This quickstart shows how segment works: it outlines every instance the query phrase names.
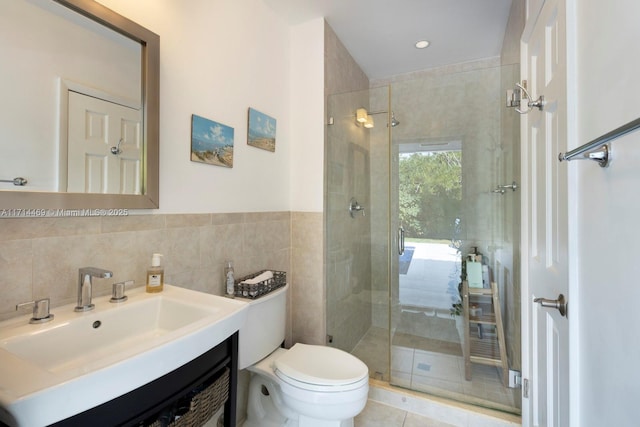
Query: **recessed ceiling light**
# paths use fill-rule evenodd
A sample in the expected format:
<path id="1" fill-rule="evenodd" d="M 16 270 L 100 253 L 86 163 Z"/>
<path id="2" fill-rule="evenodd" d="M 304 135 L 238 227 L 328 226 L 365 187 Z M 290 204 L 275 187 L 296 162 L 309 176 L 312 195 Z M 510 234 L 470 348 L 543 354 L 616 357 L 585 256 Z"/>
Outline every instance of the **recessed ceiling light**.
<path id="1" fill-rule="evenodd" d="M 430 42 L 426 40 L 420 40 L 415 43 L 415 47 L 419 49 L 423 49 L 429 46 L 430 44 Z"/>

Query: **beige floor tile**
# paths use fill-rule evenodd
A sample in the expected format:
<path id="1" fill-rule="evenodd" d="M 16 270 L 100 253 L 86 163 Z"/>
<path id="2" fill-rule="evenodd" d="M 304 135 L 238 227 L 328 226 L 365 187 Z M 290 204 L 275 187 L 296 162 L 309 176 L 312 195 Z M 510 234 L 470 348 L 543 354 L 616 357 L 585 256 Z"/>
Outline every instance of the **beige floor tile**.
<path id="1" fill-rule="evenodd" d="M 453 425 L 439 421 L 433 420 L 429 418 L 423 417 L 419 415 L 411 413 L 407 413 L 403 427 L 454 427 Z"/>
<path id="2" fill-rule="evenodd" d="M 354 427 L 403 427 L 404 421 L 407 413 L 405 411 L 373 401 L 369 400 L 365 408 L 354 420 Z"/>

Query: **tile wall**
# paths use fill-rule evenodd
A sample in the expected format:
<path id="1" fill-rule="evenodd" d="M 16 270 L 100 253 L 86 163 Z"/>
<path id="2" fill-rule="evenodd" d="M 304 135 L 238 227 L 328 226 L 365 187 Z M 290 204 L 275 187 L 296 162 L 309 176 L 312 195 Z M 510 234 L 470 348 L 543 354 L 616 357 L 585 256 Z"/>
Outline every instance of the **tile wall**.
<path id="1" fill-rule="evenodd" d="M 23 314 L 15 311 L 15 304 L 49 296 L 53 307 L 75 302 L 79 267 L 92 266 L 113 270 L 114 278 L 94 281 L 94 296 L 105 295 L 110 292 L 112 283 L 135 279 L 135 286 L 144 286 L 147 267 L 154 252 L 162 252 L 167 283 L 219 295 L 224 293 L 222 275 L 225 259 L 233 260 L 237 277 L 263 269 L 276 269 L 287 272 L 291 286 L 292 318 L 287 336 L 289 342 L 324 343 L 325 327 L 322 245 L 323 214 L 303 212 L 269 212 L 261 213 L 131 215 L 126 217 L 73 217 L 30 219 L 1 219 L 0 227 L 0 320 Z"/>
<path id="2" fill-rule="evenodd" d="M 291 212 L 291 276 L 290 283 L 293 283 L 291 297 L 292 336 L 293 342 L 303 342 L 309 344 L 325 344 L 326 324 L 323 252 L 323 213 Z"/>
<path id="3" fill-rule="evenodd" d="M 327 117 L 333 117 L 335 123 L 326 127 L 325 138 L 325 197 L 324 248 L 326 279 L 326 333 L 334 336 L 331 345 L 350 352 L 371 325 L 371 224 L 369 215 L 350 218 L 348 211 L 349 200 L 353 197 L 370 213 L 370 182 L 369 178 L 370 160 L 368 131 L 355 125 L 355 108 L 368 106 L 368 94 L 369 80 L 327 23 L 325 29 L 325 88 Z"/>

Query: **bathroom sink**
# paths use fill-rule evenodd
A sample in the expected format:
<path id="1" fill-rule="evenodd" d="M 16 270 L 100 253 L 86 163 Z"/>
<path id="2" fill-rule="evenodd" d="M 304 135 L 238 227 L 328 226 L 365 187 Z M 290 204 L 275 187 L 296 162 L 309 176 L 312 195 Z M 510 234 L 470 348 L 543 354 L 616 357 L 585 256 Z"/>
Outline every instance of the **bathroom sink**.
<path id="1" fill-rule="evenodd" d="M 162 295 L 157 298 L 147 298 L 136 303 L 129 302 L 110 310 L 97 312 L 62 323 L 47 325 L 52 326 L 43 330 L 33 330 L 24 334 L 3 339 L 0 343 L 0 348 L 51 373 L 70 371 L 86 372 L 109 363 L 114 356 L 118 357 L 119 350 L 130 352 L 138 347 L 142 349 L 159 338 L 177 330 L 208 321 L 211 316 L 220 312 L 220 307 L 214 306 L 209 307 L 195 306 Z"/>
<path id="2" fill-rule="evenodd" d="M 189 362 L 226 339 L 244 324 L 248 305 L 244 302 L 185 289 L 166 284 L 163 293 L 147 294 L 143 288 L 128 290 L 128 301 L 117 304 L 109 303 L 109 296 L 94 298 L 95 310 L 87 312 L 74 312 L 74 304 L 51 309 L 55 316 L 51 322 L 34 325 L 28 323 L 29 315 L 0 323 L 0 421 L 22 425 L 46 425 L 99 405 L 139 387 Z M 10 418 L 4 411 L 12 413 Z"/>

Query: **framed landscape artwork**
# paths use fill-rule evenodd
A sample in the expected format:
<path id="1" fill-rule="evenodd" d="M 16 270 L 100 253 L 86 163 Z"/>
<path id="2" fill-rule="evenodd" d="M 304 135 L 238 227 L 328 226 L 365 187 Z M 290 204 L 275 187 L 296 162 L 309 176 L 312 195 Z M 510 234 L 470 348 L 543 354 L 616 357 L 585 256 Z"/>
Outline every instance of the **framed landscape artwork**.
<path id="1" fill-rule="evenodd" d="M 248 145 L 263 149 L 268 151 L 275 152 L 276 140 L 276 119 L 271 117 L 252 108 L 249 108 L 248 119 Z"/>
<path id="2" fill-rule="evenodd" d="M 192 131 L 191 142 L 191 161 L 232 168 L 233 164 L 234 132 L 233 128 L 225 125 L 193 114 L 191 130 Z"/>

